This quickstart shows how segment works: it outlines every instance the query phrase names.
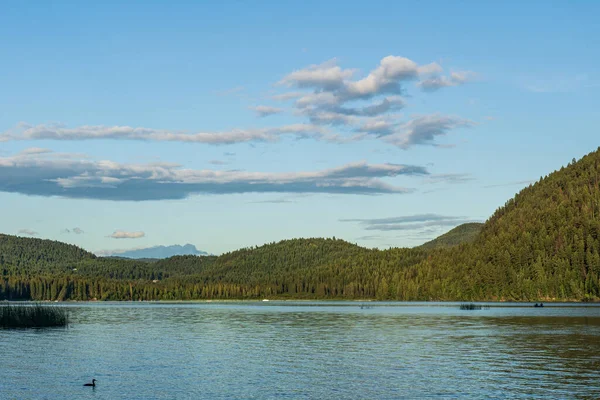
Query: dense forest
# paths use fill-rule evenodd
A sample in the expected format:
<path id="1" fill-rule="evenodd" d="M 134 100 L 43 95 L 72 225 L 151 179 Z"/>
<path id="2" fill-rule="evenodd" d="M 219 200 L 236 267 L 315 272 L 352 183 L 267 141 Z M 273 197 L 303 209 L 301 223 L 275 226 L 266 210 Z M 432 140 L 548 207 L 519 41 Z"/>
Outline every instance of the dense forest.
<path id="1" fill-rule="evenodd" d="M 156 261 L 98 257 L 80 248 L 55 241 L 0 235 L 0 299 L 19 300 L 164 300 L 279 298 L 417 300 L 570 300 L 591 301 L 600 299 L 600 149 L 545 177 L 524 189 L 500 208 L 483 224 L 465 224 L 418 248 L 368 249 L 337 239 L 294 239 L 243 249 L 218 256 L 178 256 Z"/>

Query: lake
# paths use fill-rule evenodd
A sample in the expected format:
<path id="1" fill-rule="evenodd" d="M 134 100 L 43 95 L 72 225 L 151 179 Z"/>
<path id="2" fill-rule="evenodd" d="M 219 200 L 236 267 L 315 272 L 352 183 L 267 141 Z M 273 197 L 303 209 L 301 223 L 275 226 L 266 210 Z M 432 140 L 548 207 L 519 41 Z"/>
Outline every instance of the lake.
<path id="1" fill-rule="evenodd" d="M 270 302 L 195 303 L 71 303 L 58 305 L 70 308 L 71 327 L 34 330 L 0 330 L 0 399 L 11 399 L 370 399 L 428 398 L 600 398 L 600 306 L 548 305 L 542 308 L 511 304 L 494 304 L 489 309 L 465 311 L 454 303 Z M 93 378 L 98 380 L 96 388 L 81 386 Z"/>

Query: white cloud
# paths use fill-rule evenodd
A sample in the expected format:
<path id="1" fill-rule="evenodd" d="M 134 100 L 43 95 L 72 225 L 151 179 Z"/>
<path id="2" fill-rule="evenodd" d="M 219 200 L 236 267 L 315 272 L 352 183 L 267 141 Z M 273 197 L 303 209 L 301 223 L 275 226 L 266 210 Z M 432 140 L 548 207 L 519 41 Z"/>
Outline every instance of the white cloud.
<path id="1" fill-rule="evenodd" d="M 337 65 L 337 61 L 335 58 L 318 65 L 312 65 L 306 68 L 294 71 L 283 78 L 278 84 L 289 86 L 295 86 L 301 88 L 312 88 L 328 90 L 333 90 L 339 88 L 344 85 L 344 80 L 351 78 L 355 71 L 353 70 L 344 70 Z"/>
<path id="2" fill-rule="evenodd" d="M 287 101 L 300 97 L 304 95 L 304 92 L 288 92 L 286 93 L 274 95 L 271 97 L 273 100 L 280 101 Z"/>
<path id="3" fill-rule="evenodd" d="M 368 76 L 355 82 L 348 82 L 344 96 L 351 98 L 369 98 L 379 94 L 392 93 L 401 93 L 400 82 L 415 79 L 419 76 L 419 67 L 415 62 L 407 58 L 395 56 L 387 56 L 382 59 L 379 66 L 374 70 L 370 72 Z"/>
<path id="4" fill-rule="evenodd" d="M 435 138 L 447 134 L 450 130 L 473 125 L 469 120 L 436 114 L 417 117 L 403 123 L 398 121 L 398 116 L 392 114 L 407 106 L 404 98 L 399 95 L 404 91 L 404 85 L 412 81 L 417 81 L 417 86 L 427 92 L 450 86 L 458 86 L 474 78 L 474 73 L 469 71 L 455 71 L 446 76 L 441 76 L 443 69 L 438 63 L 419 65 L 414 61 L 404 57 L 390 55 L 381 59 L 378 66 L 361 79 L 353 80 L 356 70 L 345 70 L 339 67 L 335 59 L 319 65 L 314 65 L 290 74 L 280 82 L 294 87 L 315 89 L 300 96 L 298 92 L 293 92 L 293 97 L 297 98 L 295 115 L 307 117 L 312 125 L 341 126 L 363 134 L 352 138 L 338 136 L 337 142 L 345 142 L 364 139 L 370 135 L 376 135 L 389 144 L 406 149 L 416 145 L 434 145 L 440 147 L 451 147 L 452 145 L 435 143 Z M 381 100 L 365 104 L 369 99 L 387 96 Z M 333 134 L 320 139 L 332 141 Z M 359 106 L 349 106 L 349 103 L 363 103 Z"/>
<path id="5" fill-rule="evenodd" d="M 393 134 L 396 129 L 397 124 L 388 119 L 382 119 L 374 118 L 365 121 L 358 129 L 359 132 L 363 132 L 380 136 L 385 136 Z"/>
<path id="6" fill-rule="evenodd" d="M 319 92 L 313 93 L 306 94 L 299 98 L 295 103 L 296 107 L 301 108 L 312 106 L 324 106 L 322 105 L 331 106 L 336 106 L 339 102 L 339 98 L 334 94 L 330 92 Z"/>
<path id="7" fill-rule="evenodd" d="M 434 62 L 429 64 L 418 67 L 417 71 L 419 75 L 424 75 L 439 74 L 443 72 L 443 68 L 438 64 Z"/>
<path id="8" fill-rule="evenodd" d="M 141 231 L 134 232 L 130 232 L 119 230 L 116 231 L 112 233 L 109 237 L 117 239 L 134 239 L 141 238 L 145 236 L 145 233 Z"/>
<path id="9" fill-rule="evenodd" d="M 450 77 L 442 76 L 433 76 L 426 79 L 422 80 L 418 83 L 418 86 L 425 91 L 434 91 L 446 87 L 458 86 L 470 81 L 474 78 L 474 73 L 467 71 L 460 71 L 458 72 L 451 72 Z"/>
<path id="10" fill-rule="evenodd" d="M 250 107 L 251 110 L 255 111 L 258 116 L 260 117 L 264 117 L 276 114 L 282 113 L 284 109 L 274 107 L 258 105 L 260 106 Z"/>
<path id="11" fill-rule="evenodd" d="M 400 94 L 402 90 L 401 83 L 405 81 L 416 80 L 420 74 L 428 74 L 441 71 L 441 67 L 435 63 L 422 66 L 407 58 L 395 56 L 387 56 L 380 61 L 380 65 L 363 78 L 355 81 L 349 80 L 357 71 L 352 69 L 343 69 L 337 66 L 337 61 L 333 59 L 319 65 L 313 65 L 301 70 L 294 71 L 278 83 L 301 88 L 317 89 L 317 92 L 300 97 L 296 104 L 300 107 L 319 104 L 335 104 L 340 105 L 348 101 L 358 99 L 368 99 L 379 95 L 390 94 Z"/>

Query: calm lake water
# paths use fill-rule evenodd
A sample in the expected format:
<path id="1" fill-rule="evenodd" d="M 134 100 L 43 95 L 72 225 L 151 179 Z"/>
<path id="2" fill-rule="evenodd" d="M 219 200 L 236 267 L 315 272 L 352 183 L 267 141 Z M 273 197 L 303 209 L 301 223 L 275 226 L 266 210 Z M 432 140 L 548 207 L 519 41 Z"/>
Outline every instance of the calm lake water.
<path id="1" fill-rule="evenodd" d="M 505 306 L 473 311 L 460 311 L 457 304 L 439 303 L 369 303 L 370 309 L 351 302 L 271 302 L 234 303 L 76 303 L 59 305 L 70 309 L 72 323 L 68 329 L 0 330 L 0 399 L 269 399 L 273 398 L 328 399 L 467 398 L 600 398 L 600 307 L 547 306 L 543 308 Z M 82 387 L 93 378 L 98 380 L 96 388 Z"/>

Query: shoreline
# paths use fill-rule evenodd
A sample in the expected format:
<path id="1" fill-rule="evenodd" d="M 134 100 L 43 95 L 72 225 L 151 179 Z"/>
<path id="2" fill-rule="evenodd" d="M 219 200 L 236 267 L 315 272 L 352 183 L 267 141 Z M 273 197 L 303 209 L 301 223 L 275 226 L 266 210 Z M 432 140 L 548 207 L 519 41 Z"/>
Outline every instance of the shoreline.
<path id="1" fill-rule="evenodd" d="M 5 303 L 19 303 L 68 304 L 222 304 L 245 303 L 257 303 L 267 306 L 274 303 L 301 303 L 299 304 L 319 303 L 335 305 L 359 305 L 363 303 L 369 303 L 370 305 L 389 306 L 427 306 L 448 307 L 471 303 L 475 304 L 486 305 L 492 307 L 531 307 L 541 301 L 462 301 L 458 300 L 446 301 L 413 301 L 379 300 L 313 299 L 270 299 L 266 300 L 250 299 L 217 299 L 213 300 L 90 300 L 86 301 L 74 300 L 57 301 L 49 300 L 0 300 L 0 304 Z M 543 305 L 549 307 L 593 307 L 600 306 L 600 301 L 542 301 Z"/>

